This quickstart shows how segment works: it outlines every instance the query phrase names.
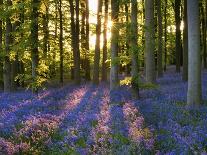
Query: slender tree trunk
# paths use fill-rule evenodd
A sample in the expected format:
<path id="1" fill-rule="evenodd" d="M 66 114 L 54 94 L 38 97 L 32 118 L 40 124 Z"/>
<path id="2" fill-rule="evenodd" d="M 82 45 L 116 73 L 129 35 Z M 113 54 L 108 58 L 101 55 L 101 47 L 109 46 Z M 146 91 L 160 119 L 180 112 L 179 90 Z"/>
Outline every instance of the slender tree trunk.
<path id="1" fill-rule="evenodd" d="M 31 36 L 32 42 L 31 46 L 32 54 L 31 52 L 32 60 L 32 74 L 33 82 L 36 83 L 37 81 L 38 71 L 37 73 L 39 57 L 38 50 L 38 16 L 39 12 L 38 14 L 39 2 L 40 4 L 39 0 L 32 0 L 32 13 L 31 22 L 32 20 L 31 25 Z M 34 85 L 32 89 L 33 93 L 37 93 L 38 91 L 38 90 Z"/>
<path id="2" fill-rule="evenodd" d="M 72 44 L 73 53 L 74 65 L 74 76 L 75 82 L 76 84 L 80 84 L 80 58 L 79 41 L 79 0 L 77 0 L 75 1 L 76 7 L 74 7 L 73 0 L 69 0 L 70 5 L 71 21 L 71 32 L 72 40 L 71 38 Z M 76 21 L 75 18 L 75 14 L 76 16 Z"/>
<path id="3" fill-rule="evenodd" d="M 187 14 L 188 14 L 188 42 L 189 46 L 188 51 L 189 51 L 188 76 L 188 88 L 187 101 L 188 105 L 197 105 L 201 104 L 202 95 L 201 94 L 201 62 L 200 43 L 200 30 L 199 11 L 199 1 L 197 0 L 188 0 L 187 9 L 190 10 Z"/>
<path id="4" fill-rule="evenodd" d="M 87 52 L 85 56 L 86 64 L 86 74 L 85 76 L 87 80 L 91 80 L 91 75 L 90 60 L 88 54 L 90 53 L 89 42 L 89 30 L 90 32 L 89 25 L 89 0 L 86 0 L 86 52 Z"/>
<path id="5" fill-rule="evenodd" d="M 165 40 L 164 53 L 165 53 L 164 60 L 164 71 L 168 70 L 167 69 L 167 40 L 168 40 L 167 36 L 168 38 L 167 33 L 167 8 L 168 2 L 167 1 L 169 0 L 165 0 L 165 4 L 164 15 L 164 19 L 165 23 L 164 28 L 164 36 Z"/>
<path id="6" fill-rule="evenodd" d="M 3 50 L 2 44 L 3 42 L 3 21 L 4 20 L 0 19 L 0 55 L 2 54 Z M 0 88 L 3 88 L 3 59 L 0 57 Z M 0 0 L 0 5 L 2 8 L 3 2 L 3 0 Z"/>
<path id="7" fill-rule="evenodd" d="M 162 18 L 162 6 L 161 8 L 162 4 L 160 3 L 163 3 L 159 0 L 157 2 L 157 4 L 158 24 L 158 55 L 157 62 L 158 60 L 157 64 L 158 68 L 157 69 L 158 73 L 158 77 L 162 77 L 163 75 L 163 65 L 162 61 L 163 62 L 162 58 L 164 57 L 162 55 L 163 51 L 163 33 Z"/>
<path id="8" fill-rule="evenodd" d="M 181 60 L 181 32 L 180 28 L 181 24 L 181 17 L 180 12 L 181 0 L 175 0 L 175 14 L 176 30 L 176 72 L 180 72 Z"/>
<path id="9" fill-rule="evenodd" d="M 62 6 L 62 0 L 59 0 L 59 9 L 58 7 L 59 14 L 60 20 L 59 18 L 60 22 L 59 20 L 60 27 L 59 42 L 60 57 L 60 83 L 64 84 L 63 83 L 63 75 L 64 71 L 63 66 L 63 58 L 64 60 L 63 55 L 63 23 L 62 12 L 62 8 L 61 10 Z"/>
<path id="10" fill-rule="evenodd" d="M 204 3 L 204 1 L 202 1 L 201 6 L 201 18 L 202 32 L 202 37 L 203 35 L 202 40 L 202 50 L 203 58 L 202 56 L 203 60 L 203 65 L 205 69 L 207 67 L 206 56 L 206 30 L 207 32 L 206 25 L 206 20 L 207 16 L 205 19 Z"/>
<path id="11" fill-rule="evenodd" d="M 11 90 L 11 75 L 10 77 L 11 70 L 10 57 L 9 59 L 10 53 L 10 47 L 12 40 L 12 26 L 11 22 L 10 17 L 7 17 L 6 20 L 6 27 L 5 44 L 5 50 L 6 54 L 4 58 L 4 92 L 10 92 Z M 7 0 L 7 7 L 11 6 L 12 4 L 11 0 Z"/>
<path id="12" fill-rule="evenodd" d="M 43 49 L 44 59 L 47 60 L 48 56 L 47 58 L 48 52 L 48 47 L 49 33 L 49 29 L 48 25 L 49 21 L 49 10 L 48 6 L 44 6 L 46 7 L 45 14 L 43 14 L 43 32 L 44 36 L 43 41 Z M 44 4 L 47 5 L 49 4 Z"/>
<path id="13" fill-rule="evenodd" d="M 101 24 L 102 8 L 102 0 L 99 0 L 98 3 L 97 19 L 96 32 L 96 43 L 95 50 L 94 63 L 93 78 L 93 84 L 98 84 L 99 82 L 99 72 L 100 56 L 100 44 L 101 28 Z"/>
<path id="14" fill-rule="evenodd" d="M 110 89 L 113 90 L 119 87 L 119 83 L 118 72 L 119 62 L 117 61 L 118 57 L 118 50 L 119 50 L 118 46 L 119 32 L 118 25 L 119 17 L 118 19 L 119 11 L 119 1 L 115 0 L 111 0 L 111 10 L 112 10 L 111 14 L 111 18 L 113 22 L 113 26 L 111 30 L 111 62 L 110 79 Z"/>
<path id="15" fill-rule="evenodd" d="M 204 46 L 205 46 L 204 52 L 203 55 L 204 59 L 203 57 L 204 61 L 203 59 L 204 64 L 204 68 L 207 69 L 207 45 L 206 41 L 205 41 Z M 207 35 L 207 1 L 205 1 L 205 18 L 206 16 L 205 21 L 205 33 L 204 31 L 205 36 L 205 40 L 206 40 L 206 39 Z"/>
<path id="16" fill-rule="evenodd" d="M 137 22 L 138 16 L 137 18 L 138 10 L 137 6 L 138 8 L 137 0 L 131 0 L 131 30 L 130 47 L 131 54 L 132 66 L 132 73 L 131 71 L 132 77 L 132 87 L 135 91 L 134 95 L 135 94 L 136 96 L 134 97 L 139 97 L 139 87 L 137 82 L 134 82 L 139 78 L 138 71 L 139 71 L 138 66 L 138 44 L 137 46 L 138 38 L 138 20 Z"/>
<path id="17" fill-rule="evenodd" d="M 182 77 L 183 81 L 187 81 L 188 79 L 188 28 L 187 24 L 188 26 L 187 13 L 187 0 L 184 0 L 184 20 L 183 18 L 184 23 L 183 38 L 183 72 Z"/>
<path id="18" fill-rule="evenodd" d="M 155 68 L 155 59 L 154 55 L 155 49 L 155 34 L 154 17 L 154 0 L 146 0 L 145 3 L 145 19 L 146 17 L 145 24 L 145 29 L 146 27 L 145 34 L 145 40 L 146 64 L 146 81 L 149 83 L 154 83 L 156 79 Z"/>
<path id="19" fill-rule="evenodd" d="M 107 81 L 107 63 L 106 65 L 107 55 L 108 49 L 107 45 L 108 41 L 107 37 L 107 33 L 108 17 L 108 7 L 109 3 L 108 5 L 109 1 L 107 0 L 105 0 L 105 10 L 104 23 L 103 38 L 104 43 L 103 44 L 103 55 L 102 70 L 102 81 Z"/>

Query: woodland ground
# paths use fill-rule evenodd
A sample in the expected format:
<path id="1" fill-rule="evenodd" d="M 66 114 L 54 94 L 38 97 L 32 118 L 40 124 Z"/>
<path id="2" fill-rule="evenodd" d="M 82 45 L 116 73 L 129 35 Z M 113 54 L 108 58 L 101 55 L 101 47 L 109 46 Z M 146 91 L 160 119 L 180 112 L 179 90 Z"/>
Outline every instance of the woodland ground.
<path id="1" fill-rule="evenodd" d="M 120 89 L 109 94 L 109 89 L 107 84 L 102 84 L 98 87 L 86 84 L 80 86 L 68 85 L 61 88 L 55 88 L 43 91 L 37 96 L 33 95 L 31 92 L 9 93 L 10 94 L 0 93 L 0 154 L 97 154 L 192 154 L 207 154 L 207 75 L 207 71 L 203 71 L 203 92 L 204 104 L 200 108 L 186 107 L 187 83 L 182 82 L 181 74 L 175 73 L 172 68 L 165 73 L 164 77 L 158 80 L 158 87 L 153 89 L 141 90 L 140 95 L 142 99 L 136 100 L 132 99 L 129 86 L 122 86 Z"/>

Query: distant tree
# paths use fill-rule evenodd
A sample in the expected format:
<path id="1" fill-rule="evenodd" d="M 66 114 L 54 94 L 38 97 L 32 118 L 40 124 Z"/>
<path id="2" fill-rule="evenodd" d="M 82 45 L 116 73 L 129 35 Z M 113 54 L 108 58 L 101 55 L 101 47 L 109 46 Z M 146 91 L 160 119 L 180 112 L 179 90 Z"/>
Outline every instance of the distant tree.
<path id="1" fill-rule="evenodd" d="M 60 57 L 60 83 L 63 83 L 63 76 L 64 72 L 63 65 L 63 54 L 64 56 L 63 49 L 63 22 L 62 7 L 62 0 L 59 0 L 59 5 L 58 10 L 60 19 L 59 20 L 60 30 L 59 39 L 59 43 Z"/>
<path id="2" fill-rule="evenodd" d="M 180 72 L 181 60 L 181 50 L 182 52 L 181 47 L 181 29 L 180 31 L 181 23 L 181 9 L 180 11 L 181 4 L 181 0 L 175 0 L 175 7 L 174 5 L 175 9 L 174 7 L 175 14 L 176 30 L 176 50 L 175 48 L 176 56 L 176 71 L 179 72 Z"/>
<path id="3" fill-rule="evenodd" d="M 3 89 L 3 62 L 2 64 L 3 60 L 2 58 L 3 56 L 3 46 L 2 48 L 3 42 L 3 20 L 1 17 L 0 22 L 0 89 L 2 87 Z M 0 6 L 1 8 L 3 4 L 3 0 L 0 0 Z"/>
<path id="4" fill-rule="evenodd" d="M 188 28 L 187 24 L 188 26 L 187 13 L 187 0 L 184 0 L 184 15 L 183 19 L 184 23 L 183 38 L 183 72 L 182 77 L 183 81 L 187 81 L 188 79 Z"/>
<path id="5" fill-rule="evenodd" d="M 86 68 L 86 72 L 85 74 L 86 80 L 91 80 L 91 74 L 90 76 L 91 72 L 90 63 L 89 54 L 90 50 L 89 45 L 90 44 L 89 41 L 90 37 L 89 36 L 90 32 L 89 25 L 89 0 L 86 0 L 86 52 L 87 52 L 85 56 Z"/>
<path id="6" fill-rule="evenodd" d="M 32 89 L 35 94 L 38 91 L 36 87 L 36 85 L 38 74 L 38 70 L 37 72 L 38 68 L 39 58 L 38 43 L 39 45 L 38 36 L 38 23 L 39 25 L 38 19 L 39 13 L 38 9 L 39 11 L 39 7 L 40 1 L 38 0 L 32 0 L 32 6 L 31 23 L 31 48 L 32 64 L 32 77 L 34 85 L 33 85 Z"/>
<path id="7" fill-rule="evenodd" d="M 102 81 L 107 81 L 107 63 L 106 65 L 107 55 L 108 49 L 107 45 L 108 41 L 107 37 L 109 36 L 107 36 L 108 30 L 107 32 L 108 18 L 108 7 L 109 3 L 108 5 L 109 1 L 108 0 L 104 0 L 105 4 L 104 2 L 105 10 L 104 19 L 104 23 L 103 38 L 103 54 L 102 69 Z"/>
<path id="8" fill-rule="evenodd" d="M 7 15 L 6 20 L 6 27 L 5 44 L 5 49 L 4 66 L 4 92 L 10 92 L 11 90 L 11 74 L 10 76 L 11 70 L 10 53 L 10 50 L 11 52 L 10 46 L 12 42 L 12 27 L 11 20 L 9 15 Z M 12 6 L 12 4 L 11 0 L 7 0 L 6 3 L 7 11 L 9 11 L 9 6 Z"/>
<path id="9" fill-rule="evenodd" d="M 167 33 L 167 10 L 168 0 L 165 0 L 164 11 L 164 71 L 166 71 L 167 67 L 167 42 L 168 38 Z"/>
<path id="10" fill-rule="evenodd" d="M 119 31 L 118 27 L 119 15 L 119 1 L 115 0 L 111 0 L 111 20 L 113 21 L 113 25 L 111 29 L 111 62 L 110 79 L 110 88 L 111 90 L 115 89 L 119 86 L 118 69 L 119 64 L 118 55 L 118 49 Z"/>
<path id="11" fill-rule="evenodd" d="M 71 23 L 71 38 L 73 53 L 74 69 L 74 79 L 76 84 L 80 84 L 80 57 L 79 40 L 79 36 L 80 32 L 79 27 L 79 0 L 75 0 L 75 7 L 73 1 L 74 0 L 69 0 L 70 7 Z"/>
<path id="12" fill-rule="evenodd" d="M 154 55 L 155 49 L 155 37 L 154 14 L 154 0 L 146 0 L 145 3 L 145 52 L 146 58 L 145 56 L 146 62 L 146 81 L 149 83 L 154 83 L 156 79 L 155 68 L 155 59 Z"/>
<path id="13" fill-rule="evenodd" d="M 139 68 L 138 67 L 138 43 L 137 45 L 138 39 L 138 23 L 137 19 L 138 9 L 137 0 L 131 0 L 131 27 L 130 48 L 132 64 L 131 68 L 132 80 L 132 86 L 135 91 L 137 91 L 134 93 L 138 94 L 139 88 L 138 83 L 137 81 L 139 77 L 138 72 Z"/>
<path id="14" fill-rule="evenodd" d="M 158 56 L 157 61 L 158 61 L 157 64 L 158 77 L 162 77 L 163 75 L 163 33 L 162 18 L 162 2 L 163 1 L 159 0 L 157 2 L 157 6 L 158 22 L 158 51 L 157 58 Z"/>
<path id="15" fill-rule="evenodd" d="M 96 32 L 96 40 L 95 51 L 94 62 L 93 77 L 93 84 L 98 84 L 99 82 L 99 72 L 100 56 L 100 45 L 101 29 L 101 21 L 102 11 L 102 7 L 103 3 L 102 0 L 99 0 L 98 3 L 97 19 Z"/>
<path id="16" fill-rule="evenodd" d="M 200 42 L 200 29 L 199 10 L 199 1 L 197 0 L 188 0 L 187 8 L 188 20 L 188 42 L 189 46 L 188 50 L 189 52 L 188 75 L 188 88 L 187 101 L 188 105 L 197 105 L 201 104 L 202 93 L 201 92 L 201 61 Z"/>

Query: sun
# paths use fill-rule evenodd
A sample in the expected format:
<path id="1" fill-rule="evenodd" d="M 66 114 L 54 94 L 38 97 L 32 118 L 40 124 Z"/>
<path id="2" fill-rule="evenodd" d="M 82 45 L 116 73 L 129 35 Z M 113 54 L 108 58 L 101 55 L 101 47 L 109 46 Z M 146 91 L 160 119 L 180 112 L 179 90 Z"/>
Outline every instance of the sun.
<path id="1" fill-rule="evenodd" d="M 90 10 L 89 23 L 92 24 L 97 24 L 97 16 L 98 4 L 98 0 L 90 0 L 89 3 L 89 12 Z M 107 39 L 109 40 L 111 37 L 111 28 L 113 24 L 114 23 L 110 20 L 108 20 L 107 27 Z M 96 38 L 96 34 L 92 33 L 90 35 L 90 46 L 91 48 L 95 48 Z M 102 45 L 103 37 L 103 33 L 101 36 L 101 47 Z M 102 30 L 103 28 L 103 23 L 102 25 Z"/>

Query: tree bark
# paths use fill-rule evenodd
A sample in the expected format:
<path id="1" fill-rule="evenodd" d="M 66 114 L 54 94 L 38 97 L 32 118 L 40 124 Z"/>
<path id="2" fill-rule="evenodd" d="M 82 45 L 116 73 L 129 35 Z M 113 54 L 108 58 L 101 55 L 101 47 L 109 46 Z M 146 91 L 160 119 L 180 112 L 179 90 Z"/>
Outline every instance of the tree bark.
<path id="1" fill-rule="evenodd" d="M 100 56 L 100 44 L 101 28 L 101 24 L 102 8 L 102 0 L 99 0 L 98 3 L 97 19 L 96 32 L 96 41 L 95 50 L 94 63 L 93 78 L 93 84 L 98 84 L 99 82 L 99 72 Z"/>
<path id="2" fill-rule="evenodd" d="M 104 43 L 103 44 L 103 54 L 102 69 L 102 81 L 107 81 L 107 63 L 106 65 L 107 55 L 108 49 L 107 42 L 108 44 L 107 34 L 108 30 L 107 32 L 108 18 L 108 7 L 109 3 L 108 5 L 109 1 L 107 0 L 105 0 L 105 10 L 104 23 L 103 38 Z"/>
<path id="3" fill-rule="evenodd" d="M 138 64 L 138 44 L 137 46 L 138 40 L 138 23 L 137 18 L 138 10 L 137 6 L 138 8 L 137 0 L 131 0 L 131 33 L 130 44 L 130 48 L 132 64 L 131 74 L 132 78 L 132 87 L 135 92 L 134 95 L 137 95 L 134 97 L 139 97 L 139 86 L 137 82 L 135 81 L 137 81 L 139 77 L 138 72 L 139 71 Z"/>
<path id="4" fill-rule="evenodd" d="M 162 61 L 163 55 L 162 57 L 163 53 L 162 55 L 163 51 L 163 38 L 162 40 L 163 34 L 162 18 L 162 7 L 161 7 L 162 5 L 160 0 L 157 1 L 157 6 L 158 22 L 158 53 L 157 57 L 158 55 L 157 62 L 158 60 L 157 64 L 158 68 L 157 67 L 158 77 L 162 77 L 163 75 L 163 59 Z"/>
<path id="5" fill-rule="evenodd" d="M 7 17 L 6 20 L 6 27 L 5 44 L 5 54 L 6 54 L 4 58 L 4 92 L 10 92 L 11 90 L 11 75 L 10 77 L 11 69 L 11 65 L 9 55 L 10 57 L 10 47 L 12 40 L 12 26 L 11 22 L 10 17 Z M 11 0 L 7 0 L 7 7 L 11 6 L 12 4 Z"/>
<path id="6" fill-rule="evenodd" d="M 72 40 L 71 38 L 72 44 L 73 53 L 74 65 L 74 79 L 76 84 L 80 84 L 80 57 L 79 40 L 79 32 L 80 34 L 79 29 L 79 0 L 76 0 L 75 2 L 76 6 L 74 8 L 73 0 L 69 0 L 70 6 L 71 22 L 71 32 Z M 77 17 L 75 21 L 75 16 Z"/>
<path id="7" fill-rule="evenodd" d="M 63 53 L 64 55 L 63 51 L 64 53 L 63 48 L 63 20 L 62 15 L 63 17 L 62 12 L 62 8 L 61 10 L 62 6 L 62 0 L 59 0 L 59 6 L 58 8 L 60 20 L 59 18 L 60 31 L 59 38 L 59 43 L 60 57 L 60 83 L 63 84 L 63 79 L 64 81 L 63 76 L 64 72 L 63 65 L 63 58 L 64 60 Z"/>
<path id="8" fill-rule="evenodd" d="M 187 0 L 184 0 L 184 17 L 183 19 L 184 23 L 183 38 L 183 72 L 182 77 L 183 81 L 187 81 L 188 79 L 188 28 L 187 24 L 188 26 L 187 13 Z"/>
<path id="9" fill-rule="evenodd" d="M 188 14 L 188 42 L 189 46 L 188 50 L 189 52 L 188 75 L 188 86 L 187 101 L 188 105 L 200 105 L 201 103 L 202 96 L 201 93 L 201 62 L 200 43 L 200 30 L 199 11 L 199 1 L 197 0 L 188 0 L 187 9 L 190 10 L 187 14 Z"/>
<path id="10" fill-rule="evenodd" d="M 176 50 L 175 48 L 176 52 L 175 50 L 176 54 L 176 72 L 180 72 L 181 60 L 181 32 L 180 28 L 181 24 L 181 17 L 180 12 L 181 0 L 175 0 L 175 14 L 176 30 Z"/>
<path id="11" fill-rule="evenodd" d="M 146 17 L 145 24 L 145 48 L 146 60 L 145 58 L 146 64 L 146 81 L 149 83 L 154 83 L 156 79 L 155 68 L 155 59 L 154 55 L 155 49 L 155 34 L 154 17 L 154 0 L 146 0 L 145 3 L 145 19 Z"/>
<path id="12" fill-rule="evenodd" d="M 91 75 L 90 60 L 88 54 L 90 53 L 89 42 L 89 30 L 90 32 L 89 25 L 89 0 L 86 0 L 86 52 L 87 52 L 85 56 L 85 59 L 87 63 L 86 64 L 86 75 L 85 73 L 86 80 L 91 80 Z"/>
<path id="13" fill-rule="evenodd" d="M 33 83 L 36 83 L 37 81 L 38 71 L 37 73 L 38 65 L 39 58 L 38 45 L 38 16 L 39 12 L 38 14 L 39 2 L 40 4 L 39 0 L 32 0 L 32 13 L 31 22 L 32 20 L 31 25 L 31 36 L 32 42 L 31 46 L 32 54 L 31 52 L 32 60 L 32 75 Z M 38 89 L 37 88 L 33 86 L 32 91 L 34 92 L 32 93 L 37 93 Z"/>
<path id="14" fill-rule="evenodd" d="M 3 51 L 3 46 L 2 48 L 3 43 L 2 45 L 3 41 L 3 21 L 4 20 L 0 19 L 0 55 L 1 55 Z M 1 56 L 0 58 L 0 88 L 4 89 L 3 88 L 3 60 Z M 3 2 L 3 0 L 0 0 L 0 5 L 2 8 Z"/>
<path id="15" fill-rule="evenodd" d="M 110 90 L 113 90 L 119 87 L 118 69 L 119 64 L 118 59 L 118 43 L 119 35 L 118 24 L 119 18 L 118 20 L 119 10 L 119 1 L 115 0 L 111 0 L 111 7 L 112 11 L 111 14 L 111 18 L 113 22 L 113 26 L 111 30 L 111 62 L 110 79 Z"/>
<path id="16" fill-rule="evenodd" d="M 168 70 L 167 69 L 167 42 L 168 38 L 167 33 L 167 23 L 168 25 L 167 20 L 167 10 L 168 0 L 165 0 L 165 4 L 164 15 L 164 19 L 165 23 L 164 28 L 164 36 L 165 40 L 164 53 L 165 54 L 164 57 L 164 71 Z"/>
<path id="17" fill-rule="evenodd" d="M 206 21 L 204 9 L 204 1 L 202 1 L 201 4 L 202 5 L 201 8 L 201 18 L 202 32 L 202 37 L 203 35 L 202 40 L 202 52 L 203 58 L 202 56 L 203 60 L 203 67 L 206 68 L 207 68 L 206 53 L 206 48 L 207 50 L 206 45 L 206 31 L 207 33 L 206 25 Z"/>

